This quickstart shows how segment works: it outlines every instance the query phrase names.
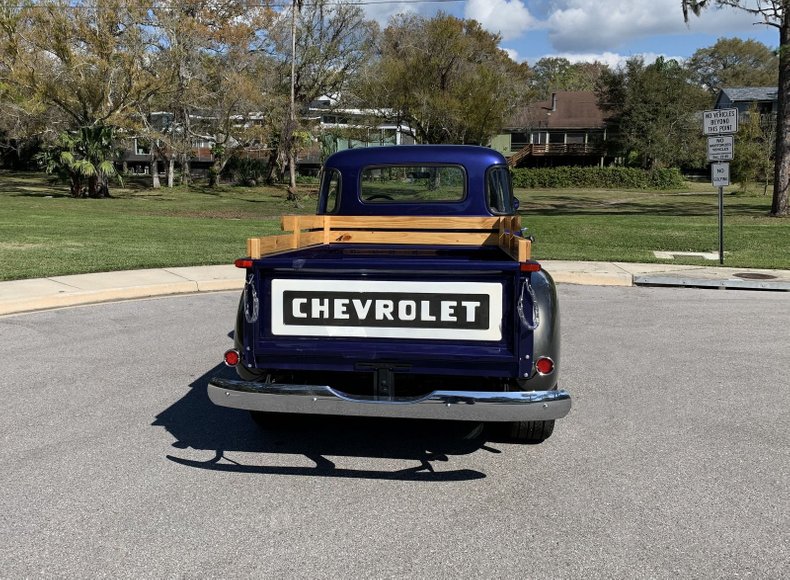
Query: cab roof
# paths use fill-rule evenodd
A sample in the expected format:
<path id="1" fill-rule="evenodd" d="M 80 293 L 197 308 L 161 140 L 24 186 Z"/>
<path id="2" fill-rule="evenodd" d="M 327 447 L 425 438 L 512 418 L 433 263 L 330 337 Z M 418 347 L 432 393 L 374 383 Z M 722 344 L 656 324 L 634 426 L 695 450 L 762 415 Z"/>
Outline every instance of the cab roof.
<path id="1" fill-rule="evenodd" d="M 341 178 L 341 192 L 339 202 L 334 212 L 341 215 L 426 215 L 490 216 L 494 214 L 488 204 L 486 182 L 489 169 L 496 167 L 507 168 L 507 161 L 500 153 L 487 147 L 464 145 L 401 145 L 350 149 L 338 152 L 328 157 L 324 164 L 324 170 L 337 170 Z M 374 167 L 399 166 L 427 166 L 432 165 L 454 165 L 462 167 L 466 178 L 464 199 L 455 202 L 385 203 L 364 203 L 359 196 L 361 174 L 364 169 Z M 319 201 L 318 213 L 326 213 L 326 199 Z"/>

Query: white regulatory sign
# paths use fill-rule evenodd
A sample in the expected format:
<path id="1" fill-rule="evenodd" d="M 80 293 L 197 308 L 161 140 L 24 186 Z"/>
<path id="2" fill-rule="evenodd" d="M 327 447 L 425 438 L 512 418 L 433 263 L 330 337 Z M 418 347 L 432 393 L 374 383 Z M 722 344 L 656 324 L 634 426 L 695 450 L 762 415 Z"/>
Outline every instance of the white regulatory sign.
<path id="1" fill-rule="evenodd" d="M 734 142 L 734 137 L 731 135 L 726 135 L 722 136 L 707 137 L 707 161 L 729 161 L 733 160 Z"/>
<path id="2" fill-rule="evenodd" d="M 732 134 L 737 132 L 738 111 L 734 108 L 722 109 L 703 111 L 703 131 L 704 135 Z"/>
<path id="3" fill-rule="evenodd" d="M 729 163 L 713 163 L 711 166 L 711 175 L 712 185 L 715 187 L 721 187 L 730 185 L 730 170 Z"/>

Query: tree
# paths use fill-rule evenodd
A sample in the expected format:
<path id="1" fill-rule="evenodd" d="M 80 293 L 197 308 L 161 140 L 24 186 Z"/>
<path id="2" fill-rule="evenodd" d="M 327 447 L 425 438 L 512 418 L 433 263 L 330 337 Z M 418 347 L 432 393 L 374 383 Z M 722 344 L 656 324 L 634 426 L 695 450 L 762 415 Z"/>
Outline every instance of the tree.
<path id="1" fill-rule="evenodd" d="M 151 44 L 148 65 L 162 81 L 161 88 L 148 99 L 137 103 L 130 133 L 150 143 L 151 167 L 151 177 L 155 188 L 159 186 L 159 176 L 156 168 L 160 159 L 167 161 L 167 187 L 173 187 L 176 158 L 181 162 L 181 184 L 189 183 L 190 176 L 190 158 L 193 152 L 192 137 L 186 129 L 194 97 L 201 89 L 198 81 L 200 56 L 203 49 L 204 25 L 199 15 L 205 8 L 204 2 L 172 2 L 164 0 L 152 3 L 146 24 L 151 33 Z"/>
<path id="2" fill-rule="evenodd" d="M 191 85 L 194 89 L 189 92 L 183 130 L 192 137 L 211 143 L 213 162 L 209 172 L 209 185 L 216 185 L 227 162 L 233 154 L 257 143 L 266 142 L 270 129 L 260 122 L 262 112 L 269 107 L 271 89 L 268 83 L 270 66 L 265 55 L 269 43 L 265 34 L 272 21 L 273 11 L 252 0 L 217 3 L 210 0 L 197 0 L 191 4 L 192 10 L 187 15 L 195 32 L 198 50 Z"/>
<path id="3" fill-rule="evenodd" d="M 295 199 L 295 180 L 296 158 L 305 130 L 296 113 L 304 110 L 314 101 L 323 95 L 343 99 L 348 82 L 369 59 L 372 47 L 373 23 L 364 20 L 364 13 L 359 6 L 322 0 L 318 0 L 310 6 L 310 10 L 300 10 L 301 2 L 294 2 L 289 15 L 284 14 L 274 22 L 269 34 L 271 53 L 274 63 L 275 86 L 281 102 L 272 104 L 276 110 L 287 112 L 286 116 L 279 119 L 278 135 L 270 160 L 270 168 L 289 166 L 291 179 L 289 195 Z M 290 94 L 294 104 L 285 100 Z"/>
<path id="4" fill-rule="evenodd" d="M 600 62 L 586 63 L 571 63 L 568 59 L 561 57 L 544 57 L 537 61 L 532 68 L 529 83 L 539 99 L 547 99 L 553 92 L 564 91 L 594 91 L 597 82 L 602 73 L 610 67 Z"/>
<path id="5" fill-rule="evenodd" d="M 751 39 L 745 40 L 734 38 L 720 38 L 712 47 L 699 49 L 693 54 L 686 64 L 687 68 L 691 71 L 693 80 L 714 95 L 723 87 L 775 86 L 778 79 L 778 68 L 779 60 L 777 54 L 762 43 Z"/>
<path id="6" fill-rule="evenodd" d="M 763 181 L 763 194 L 767 193 L 768 184 L 772 176 L 773 164 L 773 155 L 775 147 L 775 117 L 771 114 L 760 114 L 755 103 L 739 123 L 739 130 L 737 138 L 737 153 L 731 163 L 731 170 L 734 178 L 745 188 L 748 182 Z"/>
<path id="7" fill-rule="evenodd" d="M 699 16 L 703 10 L 712 5 L 735 8 L 753 15 L 767 25 L 778 29 L 779 36 L 778 113 L 777 111 L 774 181 L 771 216 L 790 217 L 790 14 L 790 0 L 762 0 L 756 3 L 745 0 L 681 0 L 684 18 L 688 21 L 690 13 Z"/>
<path id="8" fill-rule="evenodd" d="M 99 0 L 76 3 L 60 0 L 24 5 L 16 15 L 14 39 L 6 43 L 3 50 L 6 58 L 10 57 L 3 73 L 3 81 L 8 90 L 34 110 L 37 104 L 55 108 L 64 116 L 64 121 L 74 128 L 100 124 L 111 124 L 129 112 L 134 103 L 156 90 L 156 80 L 145 67 L 147 46 L 143 28 L 139 25 L 145 15 L 145 8 L 141 3 L 130 0 Z"/>
<path id="9" fill-rule="evenodd" d="M 369 63 L 357 87 L 361 101 L 373 105 L 381 114 L 407 124 L 421 143 L 450 143 L 483 144 L 501 128 L 517 103 L 522 92 L 527 90 L 527 66 L 515 64 L 499 46 L 500 36 L 486 32 L 475 20 L 463 20 L 441 13 L 431 19 L 413 15 L 400 15 L 383 31 L 378 47 L 378 57 Z"/>
<path id="10" fill-rule="evenodd" d="M 654 63 L 646 66 L 640 57 L 628 59 L 624 67 L 614 71 L 604 71 L 596 89 L 599 105 L 611 114 L 617 128 L 617 138 L 626 150 L 638 160 L 643 167 L 663 167 L 702 163 L 704 152 L 699 124 L 695 115 L 708 104 L 709 97 L 705 91 L 689 82 L 687 71 L 674 60 L 657 59 Z"/>
<path id="11" fill-rule="evenodd" d="M 57 173 L 69 179 L 71 196 L 76 198 L 91 197 L 109 197 L 108 178 L 117 175 L 114 165 L 113 128 L 101 125 L 95 125 L 88 127 L 82 126 L 78 132 L 61 132 L 55 143 L 39 155 L 48 173 Z"/>
<path id="12" fill-rule="evenodd" d="M 16 121 L 12 130 L 15 137 L 24 138 L 39 132 L 60 152 L 58 159 L 71 166 L 71 174 L 86 177 L 91 197 L 105 191 L 115 148 L 113 127 L 123 125 L 135 104 L 157 90 L 157 79 L 145 66 L 148 55 L 146 33 L 141 24 L 147 11 L 142 3 L 129 0 L 93 0 L 82 2 L 53 0 L 44 2 L 28 2 L 17 5 L 5 3 L 0 11 L 0 28 L 4 32 L 0 49 L 3 55 L 0 82 L 5 112 L 12 111 Z"/>

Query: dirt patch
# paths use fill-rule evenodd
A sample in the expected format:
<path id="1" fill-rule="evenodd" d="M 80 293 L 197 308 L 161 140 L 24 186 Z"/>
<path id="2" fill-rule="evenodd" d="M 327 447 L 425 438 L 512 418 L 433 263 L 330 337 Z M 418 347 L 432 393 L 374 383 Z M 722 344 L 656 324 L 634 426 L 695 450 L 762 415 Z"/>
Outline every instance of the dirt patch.
<path id="1" fill-rule="evenodd" d="M 177 217 L 207 219 L 226 219 L 231 220 L 254 219 L 274 219 L 279 217 L 279 215 L 263 215 L 255 214 L 253 215 L 248 212 L 237 210 L 197 210 L 193 211 L 166 211 L 153 213 L 149 214 L 166 217 Z"/>
<path id="2" fill-rule="evenodd" d="M 43 248 L 48 245 L 44 243 L 29 243 L 7 242 L 0 242 L 0 250 L 20 251 Z"/>

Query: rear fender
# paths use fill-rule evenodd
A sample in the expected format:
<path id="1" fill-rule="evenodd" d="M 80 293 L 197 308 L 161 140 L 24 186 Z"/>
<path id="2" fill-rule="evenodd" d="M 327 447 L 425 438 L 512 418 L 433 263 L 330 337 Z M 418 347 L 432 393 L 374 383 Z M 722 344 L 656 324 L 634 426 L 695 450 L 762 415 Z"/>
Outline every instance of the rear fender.
<path id="1" fill-rule="evenodd" d="M 557 387 L 560 365 L 560 327 L 559 306 L 555 284 L 550 274 L 543 270 L 531 273 L 530 280 L 536 303 L 539 323 L 533 334 L 533 345 L 531 362 L 529 366 L 528 377 L 523 377 L 518 380 L 519 388 L 526 390 L 551 390 Z M 540 375 L 535 368 L 535 361 L 542 357 L 550 357 L 554 362 L 554 371 L 548 375 Z"/>

